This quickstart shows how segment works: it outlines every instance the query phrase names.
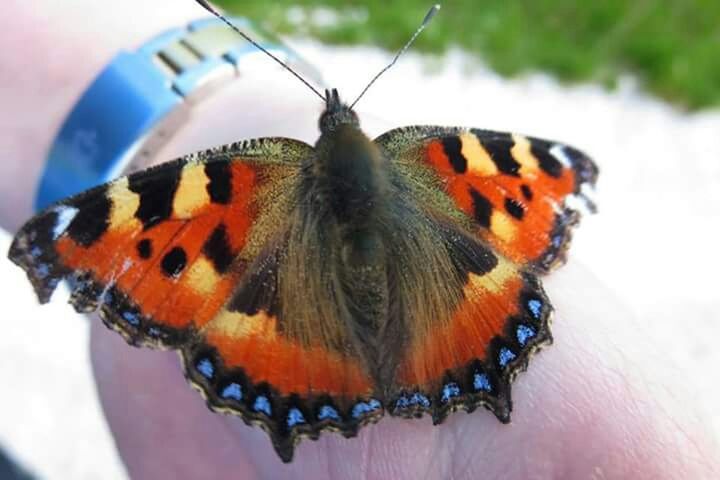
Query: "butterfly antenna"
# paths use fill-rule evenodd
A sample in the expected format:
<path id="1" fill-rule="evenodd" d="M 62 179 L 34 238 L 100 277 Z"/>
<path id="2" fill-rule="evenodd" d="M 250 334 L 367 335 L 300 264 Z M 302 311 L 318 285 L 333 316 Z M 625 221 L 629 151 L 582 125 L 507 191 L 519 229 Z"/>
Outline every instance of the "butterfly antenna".
<path id="1" fill-rule="evenodd" d="M 275 61 L 297 78 L 309 88 L 324 101 L 327 99 L 321 94 L 307 81 L 289 66 L 243 32 L 228 19 L 217 11 L 205 0 L 195 0 L 199 4 L 209 12 L 221 20 L 250 43 Z"/>
<path id="2" fill-rule="evenodd" d="M 397 53 L 392 61 L 377 74 L 373 78 L 367 85 L 361 93 L 351 105 L 350 108 L 352 109 L 360 99 L 375 82 L 378 78 L 394 65 L 398 59 L 412 44 L 419 35 L 426 27 L 441 8 L 440 4 L 435 4 L 430 8 L 421 24 L 409 40 Z"/>

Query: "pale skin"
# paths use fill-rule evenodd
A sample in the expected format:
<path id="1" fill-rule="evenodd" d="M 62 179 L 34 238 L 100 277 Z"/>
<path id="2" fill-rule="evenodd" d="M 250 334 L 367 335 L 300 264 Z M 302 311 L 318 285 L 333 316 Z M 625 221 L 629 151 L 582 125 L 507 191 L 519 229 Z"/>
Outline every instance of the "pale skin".
<path id="1" fill-rule="evenodd" d="M 445 478 L 571 478 L 719 478 L 718 444 L 705 430 L 694 400 L 683 387 L 683 373 L 663 363 L 662 355 L 642 334 L 637 321 L 603 284 L 612 279 L 598 279 L 571 258 L 568 264 L 543 282 L 557 312 L 553 323 L 554 345 L 534 357 L 527 372 L 520 375 L 513 387 L 514 408 L 511 425 L 502 425 L 487 410 L 452 415 L 442 426 L 433 427 L 429 419 L 416 421 L 386 418 L 350 441 L 329 432 L 317 442 L 305 441 L 298 447 L 293 464 L 282 465 L 262 430 L 245 426 L 239 419 L 209 412 L 200 396 L 185 384 L 175 354 L 134 349 L 94 319 L 91 346 L 94 370 L 103 406 L 121 455 L 132 478 L 356 478 L 388 479 Z M 0 33 L 3 54 L 0 96 L 4 116 L 1 124 L 4 158 L 0 165 L 0 218 L 3 227 L 13 232 L 31 213 L 31 200 L 47 149 L 63 119 L 84 87 L 119 49 L 134 47 L 159 32 L 205 14 L 192 0 L 170 0 L 109 2 L 36 0 L 32 2 L 11 1 L 4 9 L 7 21 Z M 222 96 L 211 99 L 180 134 L 158 155 L 157 162 L 215 144 L 259 136 L 287 135 L 313 142 L 321 103 L 301 85 L 268 68 L 260 81 L 249 78 L 230 86 Z M 359 109 L 364 127 L 374 134 L 383 129 L 370 123 Z"/>

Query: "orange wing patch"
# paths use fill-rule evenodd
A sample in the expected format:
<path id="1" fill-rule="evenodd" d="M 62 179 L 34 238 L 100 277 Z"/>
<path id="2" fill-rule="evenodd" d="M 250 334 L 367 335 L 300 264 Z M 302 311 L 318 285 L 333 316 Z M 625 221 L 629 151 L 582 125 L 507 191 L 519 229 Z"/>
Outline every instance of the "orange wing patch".
<path id="1" fill-rule="evenodd" d="M 361 426 L 378 420 L 384 413 L 380 402 L 372 397 L 373 385 L 357 358 L 329 350 L 320 345 L 300 345 L 285 337 L 278 331 L 277 318 L 263 311 L 252 314 L 223 310 L 203 329 L 203 341 L 184 350 L 186 377 L 207 398 L 208 406 L 214 410 L 239 415 L 247 422 L 261 425 L 269 434 L 279 456 L 288 463 L 293 457 L 295 446 L 302 437 L 316 438 L 326 429 L 338 431 L 347 437 L 355 436 Z"/>
<path id="2" fill-rule="evenodd" d="M 328 350 L 324 345 L 313 345 L 303 346 L 280 335 L 277 330 L 277 319 L 262 311 L 253 315 L 223 310 L 203 331 L 208 346 L 216 349 L 226 368 L 242 368 L 249 379 L 256 383 L 267 382 L 282 395 L 298 394 L 306 398 L 327 394 L 339 399 L 349 401 L 356 398 L 370 395 L 373 389 L 370 379 L 358 363 L 358 359 Z"/>

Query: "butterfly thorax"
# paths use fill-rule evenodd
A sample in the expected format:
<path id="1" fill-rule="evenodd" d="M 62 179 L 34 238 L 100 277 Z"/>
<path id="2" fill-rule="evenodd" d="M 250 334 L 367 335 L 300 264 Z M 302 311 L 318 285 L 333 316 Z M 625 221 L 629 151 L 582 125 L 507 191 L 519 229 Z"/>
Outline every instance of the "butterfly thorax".
<path id="1" fill-rule="evenodd" d="M 353 235 L 357 232 L 373 230 L 386 200 L 388 192 L 388 166 L 379 149 L 360 129 L 358 118 L 354 111 L 340 101 L 336 89 L 328 97 L 326 108 L 320 119 L 321 135 L 316 144 L 316 153 L 309 171 L 318 193 L 331 209 L 337 221 L 348 234 Z"/>

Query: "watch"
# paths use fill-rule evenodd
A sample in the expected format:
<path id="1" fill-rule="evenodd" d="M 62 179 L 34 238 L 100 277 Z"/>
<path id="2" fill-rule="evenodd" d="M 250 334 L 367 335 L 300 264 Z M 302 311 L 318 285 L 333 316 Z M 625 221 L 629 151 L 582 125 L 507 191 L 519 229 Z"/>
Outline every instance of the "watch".
<path id="1" fill-rule="evenodd" d="M 50 149 L 34 202 L 36 210 L 43 209 L 58 200 L 111 180 L 130 167 L 145 167 L 153 155 L 190 117 L 193 106 L 238 76 L 248 56 L 265 55 L 216 18 L 207 18 L 192 22 L 185 27 L 172 29 L 158 35 L 133 52 L 120 51 L 99 74 L 85 91 L 65 120 Z M 235 17 L 231 20 L 253 39 L 311 82 L 322 86 L 320 73 L 279 40 L 253 26 L 247 19 Z"/>

